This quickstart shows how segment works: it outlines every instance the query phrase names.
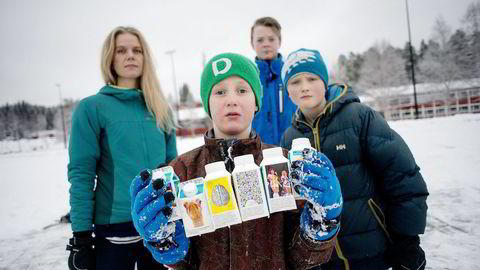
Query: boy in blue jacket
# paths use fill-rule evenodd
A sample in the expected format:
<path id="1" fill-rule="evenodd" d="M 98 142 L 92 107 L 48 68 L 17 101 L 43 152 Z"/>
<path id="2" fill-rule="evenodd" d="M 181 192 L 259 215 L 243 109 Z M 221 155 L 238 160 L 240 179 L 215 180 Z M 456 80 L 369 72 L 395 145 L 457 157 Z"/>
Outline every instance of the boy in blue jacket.
<path id="1" fill-rule="evenodd" d="M 425 255 L 420 246 L 419 234 L 423 234 L 426 226 L 427 199 L 428 193 L 427 188 L 412 154 L 400 135 L 390 128 L 382 116 L 370 108 L 360 103 L 358 96 L 346 85 L 328 85 L 328 72 L 320 54 L 317 50 L 300 49 L 288 55 L 282 71 L 284 85 L 294 103 L 299 107 L 291 126 L 285 133 L 280 144 L 283 148 L 290 149 L 293 139 L 301 137 L 309 138 L 312 146 L 318 151 L 324 153 L 333 163 L 341 186 L 344 204 L 341 220 L 342 225 L 331 261 L 318 269 L 389 269 L 424 269 L 426 264 Z"/>
<path id="2" fill-rule="evenodd" d="M 281 45 L 281 27 L 277 20 L 271 17 L 263 17 L 256 20 L 251 29 L 251 44 L 256 53 L 255 61 L 260 72 L 260 77 L 263 90 L 262 107 L 256 114 L 253 120 L 252 127 L 266 144 L 271 144 L 278 145 L 281 137 L 284 132 L 291 124 L 292 117 L 296 109 L 296 105 L 292 102 L 284 88 L 281 78 L 281 70 L 283 66 L 283 61 L 282 56 L 278 51 Z"/>

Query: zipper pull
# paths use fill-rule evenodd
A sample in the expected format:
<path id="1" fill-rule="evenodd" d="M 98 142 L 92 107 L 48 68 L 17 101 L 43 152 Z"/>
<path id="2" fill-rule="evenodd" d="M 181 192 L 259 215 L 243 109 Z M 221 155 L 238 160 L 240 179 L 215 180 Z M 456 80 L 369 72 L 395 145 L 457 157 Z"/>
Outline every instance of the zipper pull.
<path id="1" fill-rule="evenodd" d="M 280 83 L 278 86 L 279 90 L 279 109 L 280 113 L 283 113 L 283 84 Z"/>

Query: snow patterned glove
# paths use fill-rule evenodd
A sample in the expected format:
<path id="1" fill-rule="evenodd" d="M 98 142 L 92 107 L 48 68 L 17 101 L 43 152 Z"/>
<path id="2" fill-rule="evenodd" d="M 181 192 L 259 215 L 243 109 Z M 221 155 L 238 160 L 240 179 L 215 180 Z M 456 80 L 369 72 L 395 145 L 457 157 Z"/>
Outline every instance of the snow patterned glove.
<path id="1" fill-rule="evenodd" d="M 173 264 L 178 262 L 186 256 L 190 242 L 186 236 L 183 224 L 180 220 L 172 222 L 167 222 L 172 213 L 172 204 L 175 198 L 173 192 L 166 192 L 166 186 L 162 178 L 156 179 L 152 181 L 152 174 L 150 170 L 144 170 L 133 179 L 130 188 L 130 193 L 132 201 L 132 216 L 134 225 L 139 234 L 143 237 L 144 244 L 158 262 L 165 264 Z"/>
<path id="2" fill-rule="evenodd" d="M 312 149 L 303 149 L 303 160 L 294 161 L 291 167 L 292 171 L 291 176 L 296 191 L 308 201 L 305 206 L 300 218 L 300 227 L 303 233 L 311 239 L 316 240 L 326 240 L 331 238 L 336 234 L 340 227 L 340 216 L 343 205 L 343 200 L 340 185 L 333 166 L 329 159 L 323 154 Z"/>

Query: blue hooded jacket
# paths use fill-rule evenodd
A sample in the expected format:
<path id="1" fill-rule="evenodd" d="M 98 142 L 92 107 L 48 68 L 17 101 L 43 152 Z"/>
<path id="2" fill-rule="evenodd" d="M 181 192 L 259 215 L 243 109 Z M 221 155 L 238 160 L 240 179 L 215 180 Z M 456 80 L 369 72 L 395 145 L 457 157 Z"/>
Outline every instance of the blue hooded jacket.
<path id="1" fill-rule="evenodd" d="M 281 77 L 281 71 L 284 63 L 281 54 L 278 55 L 276 59 L 269 61 L 261 60 L 257 58 L 255 60 L 260 72 L 260 77 L 263 89 L 262 109 L 254 116 L 252 127 L 261 138 L 262 141 L 269 144 L 279 145 L 281 137 L 287 128 L 291 125 L 291 121 L 297 107 L 290 99 L 286 90 L 284 89 Z"/>

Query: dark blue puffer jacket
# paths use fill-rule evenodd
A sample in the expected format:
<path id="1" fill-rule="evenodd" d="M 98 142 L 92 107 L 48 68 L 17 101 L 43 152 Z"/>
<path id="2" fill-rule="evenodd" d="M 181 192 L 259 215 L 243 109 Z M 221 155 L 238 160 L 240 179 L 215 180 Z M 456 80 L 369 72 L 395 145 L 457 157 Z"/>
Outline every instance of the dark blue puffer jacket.
<path id="1" fill-rule="evenodd" d="M 425 232 L 427 207 L 426 200 L 428 193 L 426 185 L 410 150 L 401 137 L 391 128 L 379 113 L 360 103 L 359 99 L 347 85 L 330 85 L 327 94 L 327 104 L 323 113 L 314 121 L 313 125 L 308 124 L 299 109 L 296 113 L 292 125 L 285 133 L 281 143 L 282 148 L 290 149 L 293 138 L 308 137 L 315 148 L 323 153 L 332 161 L 341 185 L 344 203 L 341 221 L 341 227 L 335 252 L 330 263 L 323 265 L 321 269 L 386 269 L 389 264 L 384 255 L 389 243 L 389 234 L 414 236 Z"/>
<path id="2" fill-rule="evenodd" d="M 279 145 L 280 139 L 285 130 L 291 125 L 292 117 L 296 110 L 296 106 L 289 97 L 286 89 L 284 89 L 281 77 L 281 70 L 283 66 L 283 61 L 282 56 L 278 54 L 277 58 L 271 61 L 266 61 L 258 59 L 255 60 L 260 72 L 260 77 L 263 89 L 262 109 L 254 116 L 252 127 L 261 138 L 264 143 L 270 144 Z"/>

